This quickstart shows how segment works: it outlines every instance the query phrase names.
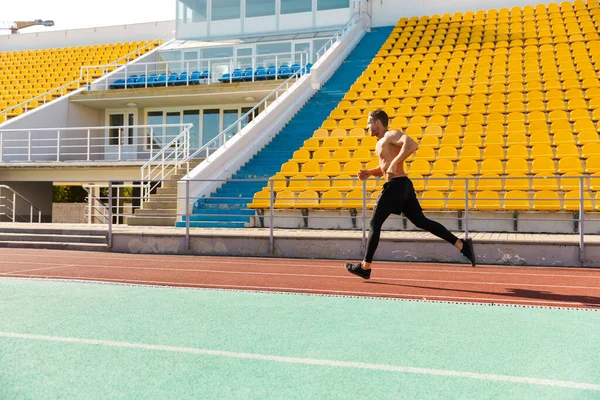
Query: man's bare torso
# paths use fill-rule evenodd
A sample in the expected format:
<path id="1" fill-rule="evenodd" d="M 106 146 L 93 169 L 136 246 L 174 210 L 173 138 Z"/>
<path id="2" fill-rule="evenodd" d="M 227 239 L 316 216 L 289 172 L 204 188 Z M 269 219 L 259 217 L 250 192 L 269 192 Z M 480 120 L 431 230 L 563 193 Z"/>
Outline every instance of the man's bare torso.
<path id="1" fill-rule="evenodd" d="M 402 149 L 402 144 L 398 145 L 393 141 L 389 131 L 376 143 L 376 154 L 378 158 L 380 167 L 386 180 L 386 181 L 394 177 L 406 176 L 404 169 L 404 164 L 398 165 L 394 173 L 389 173 L 388 170 L 394 159 Z"/>

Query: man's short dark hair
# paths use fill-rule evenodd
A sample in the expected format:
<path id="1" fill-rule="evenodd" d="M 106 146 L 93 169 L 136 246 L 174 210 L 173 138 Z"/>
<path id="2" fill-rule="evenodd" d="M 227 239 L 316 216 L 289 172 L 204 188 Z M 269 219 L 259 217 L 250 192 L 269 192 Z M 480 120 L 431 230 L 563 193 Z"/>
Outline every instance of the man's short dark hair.
<path id="1" fill-rule="evenodd" d="M 381 109 L 377 109 L 370 112 L 370 115 L 373 119 L 378 120 L 382 123 L 383 126 L 387 128 L 388 124 L 389 118 L 385 111 Z"/>

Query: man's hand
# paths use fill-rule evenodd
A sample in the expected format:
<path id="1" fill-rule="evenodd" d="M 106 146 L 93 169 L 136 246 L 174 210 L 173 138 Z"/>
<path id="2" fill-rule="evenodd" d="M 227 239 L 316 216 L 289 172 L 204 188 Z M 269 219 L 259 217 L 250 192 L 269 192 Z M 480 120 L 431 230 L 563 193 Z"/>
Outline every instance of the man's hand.
<path id="1" fill-rule="evenodd" d="M 358 173 L 358 178 L 361 180 L 363 180 L 369 177 L 370 176 L 370 172 L 367 170 L 360 170 Z"/>

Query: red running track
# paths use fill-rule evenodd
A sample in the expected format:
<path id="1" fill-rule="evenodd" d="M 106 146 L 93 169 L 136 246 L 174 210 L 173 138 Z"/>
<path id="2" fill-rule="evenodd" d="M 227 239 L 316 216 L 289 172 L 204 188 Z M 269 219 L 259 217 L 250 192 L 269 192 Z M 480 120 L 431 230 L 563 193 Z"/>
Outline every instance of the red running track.
<path id="1" fill-rule="evenodd" d="M 149 255 L 1 248 L 0 253 L 0 277 L 68 279 L 154 285 L 302 293 L 445 301 L 508 304 L 528 306 L 543 306 L 600 308 L 600 270 L 578 268 L 481 266 L 474 268 L 466 265 L 386 262 L 374 262 L 370 281 L 365 281 L 346 272 L 342 261 L 328 260 L 216 257 L 165 255 Z"/>

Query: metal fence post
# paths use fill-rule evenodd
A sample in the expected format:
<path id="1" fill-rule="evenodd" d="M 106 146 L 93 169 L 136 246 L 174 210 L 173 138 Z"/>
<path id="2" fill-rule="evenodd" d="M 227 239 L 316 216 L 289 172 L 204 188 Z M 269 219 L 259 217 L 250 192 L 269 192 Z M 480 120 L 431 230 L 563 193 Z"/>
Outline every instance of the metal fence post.
<path id="1" fill-rule="evenodd" d="M 269 180 L 270 192 L 270 224 L 269 245 L 270 253 L 273 254 L 274 252 L 274 236 L 273 234 L 274 230 L 273 226 L 274 222 L 274 185 L 273 180 Z"/>
<path id="2" fill-rule="evenodd" d="M 582 265 L 584 264 L 584 214 L 584 177 L 580 175 L 579 182 L 579 198 L 580 202 L 579 203 L 579 260 Z"/>
<path id="3" fill-rule="evenodd" d="M 111 249 L 112 247 L 112 227 L 113 229 L 112 223 L 113 219 L 112 200 L 112 181 L 109 182 L 108 191 L 108 241 L 108 245 Z"/>
<path id="4" fill-rule="evenodd" d="M 362 179 L 363 193 L 362 216 L 363 223 L 362 224 L 362 228 L 361 251 L 361 257 L 364 257 L 364 255 L 366 251 L 366 213 L 367 209 L 366 204 L 366 179 Z"/>
<path id="5" fill-rule="evenodd" d="M 464 223 L 465 229 L 465 238 L 466 240 L 469 236 L 469 222 L 468 218 L 469 202 L 469 178 L 465 178 L 465 219 Z"/>
<path id="6" fill-rule="evenodd" d="M 184 182 L 186 182 L 185 189 L 185 208 L 186 228 L 186 249 L 190 250 L 190 223 L 189 202 L 189 179 Z"/>

